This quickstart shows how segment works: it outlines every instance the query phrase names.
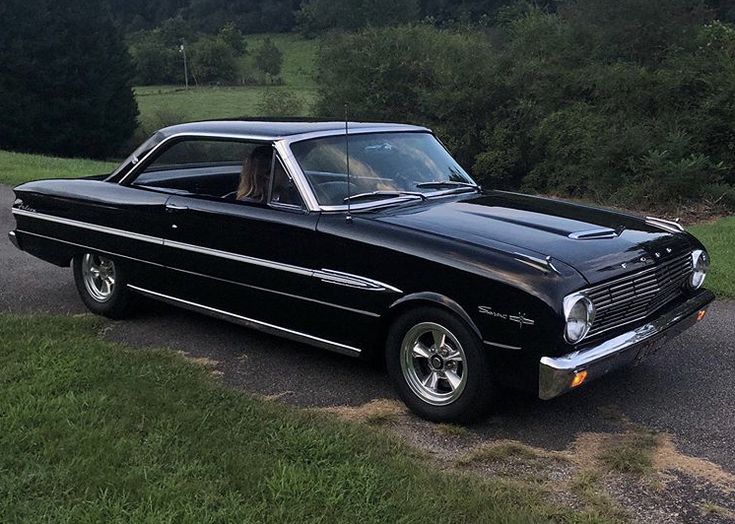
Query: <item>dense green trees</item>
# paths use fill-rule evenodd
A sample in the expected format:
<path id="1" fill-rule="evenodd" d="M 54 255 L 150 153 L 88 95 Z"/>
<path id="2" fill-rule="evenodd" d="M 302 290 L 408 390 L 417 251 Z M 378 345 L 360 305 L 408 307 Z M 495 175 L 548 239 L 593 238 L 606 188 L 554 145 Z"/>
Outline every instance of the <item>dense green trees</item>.
<path id="1" fill-rule="evenodd" d="M 94 0 L 39 0 L 32 2 L 21 0 L 4 0 L 0 5 L 0 18 L 3 24 L 0 37 L 0 149 L 40 152 L 69 156 L 103 157 L 117 153 L 131 136 L 136 126 L 137 108 L 131 88 L 133 71 L 129 54 L 104 4 Z"/>
<path id="2" fill-rule="evenodd" d="M 488 31 L 450 32 L 424 26 L 371 29 L 329 40 L 319 58 L 320 99 L 317 110 L 324 116 L 341 116 L 343 104 L 348 101 L 355 118 L 381 118 L 423 122 L 436 129 L 465 165 L 486 185 L 592 198 L 625 205 L 641 205 L 706 198 L 735 206 L 735 27 L 711 20 L 713 15 L 700 2 L 687 0 L 620 0 L 581 0 L 564 3 L 556 13 L 528 6 L 508 11 Z"/>

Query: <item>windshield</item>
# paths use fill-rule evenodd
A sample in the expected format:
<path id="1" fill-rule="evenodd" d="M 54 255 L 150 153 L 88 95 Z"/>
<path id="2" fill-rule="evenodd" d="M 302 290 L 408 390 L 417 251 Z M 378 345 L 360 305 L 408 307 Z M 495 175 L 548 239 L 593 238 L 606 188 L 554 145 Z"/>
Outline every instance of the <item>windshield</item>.
<path id="1" fill-rule="evenodd" d="M 306 140 L 292 144 L 291 149 L 313 190 L 320 206 L 345 206 L 349 193 L 353 202 L 357 199 L 369 201 L 405 195 L 420 195 L 449 190 L 468 191 L 474 182 L 431 133 L 400 133 L 377 133 L 349 135 L 350 188 L 348 194 L 346 142 L 344 135 L 340 135 Z"/>

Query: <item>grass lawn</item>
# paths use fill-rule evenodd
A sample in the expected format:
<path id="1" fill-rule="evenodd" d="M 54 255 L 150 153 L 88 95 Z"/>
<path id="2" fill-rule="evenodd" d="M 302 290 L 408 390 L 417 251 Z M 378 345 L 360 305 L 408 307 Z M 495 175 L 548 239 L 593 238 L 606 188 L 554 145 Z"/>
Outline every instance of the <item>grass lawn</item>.
<path id="1" fill-rule="evenodd" d="M 206 369 L 170 352 L 134 350 L 101 341 L 97 334 L 102 322 L 91 317 L 18 317 L 0 316 L 0 488 L 0 513 L 7 522 L 427 522 L 535 522 L 550 519 L 567 522 L 602 522 L 598 516 L 545 503 L 539 488 L 508 480 L 490 480 L 442 470 L 382 430 L 254 399 L 221 386 Z"/>
<path id="2" fill-rule="evenodd" d="M 82 159 L 76 159 L 62 158 L 16 153 L 0 150 L 0 183 L 13 186 L 20 184 L 27 181 L 48 178 L 68 178 L 107 173 L 111 172 L 118 165 L 113 162 L 104 162 Z"/>
<path id="3" fill-rule="evenodd" d="M 316 90 L 312 88 L 283 85 L 279 86 L 237 86 L 215 87 L 191 87 L 188 92 L 181 86 L 143 86 L 134 88 L 139 108 L 141 125 L 148 132 L 152 132 L 159 128 L 176 123 L 198 120 L 233 117 L 258 116 L 258 107 L 266 93 L 270 91 L 279 94 L 296 94 L 303 102 L 302 109 L 292 116 L 306 116 L 316 97 Z"/>
<path id="4" fill-rule="evenodd" d="M 688 228 L 706 247 L 712 257 L 712 266 L 704 286 L 712 290 L 720 296 L 735 297 L 735 215 L 711 223 L 701 224 Z"/>

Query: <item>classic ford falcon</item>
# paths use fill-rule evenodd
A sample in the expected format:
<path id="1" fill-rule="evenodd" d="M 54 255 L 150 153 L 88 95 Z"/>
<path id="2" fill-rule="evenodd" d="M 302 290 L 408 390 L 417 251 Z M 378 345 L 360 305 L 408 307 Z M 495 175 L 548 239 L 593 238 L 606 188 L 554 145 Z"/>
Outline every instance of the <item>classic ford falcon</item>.
<path id="1" fill-rule="evenodd" d="M 434 420 L 466 420 L 481 415 L 501 386 L 524 388 L 548 400 L 643 357 L 703 317 L 714 295 L 702 288 L 710 259 L 704 247 L 677 223 L 533 196 L 481 189 L 427 128 L 407 125 L 360 123 L 212 121 L 163 128 L 144 143 L 111 174 L 68 180 L 35 181 L 18 186 L 12 211 L 18 226 L 9 236 L 18 248 L 61 267 L 71 265 L 81 299 L 92 312 L 119 319 L 132 306 L 132 294 L 147 296 L 351 356 L 381 355 L 401 397 L 419 415 Z"/>

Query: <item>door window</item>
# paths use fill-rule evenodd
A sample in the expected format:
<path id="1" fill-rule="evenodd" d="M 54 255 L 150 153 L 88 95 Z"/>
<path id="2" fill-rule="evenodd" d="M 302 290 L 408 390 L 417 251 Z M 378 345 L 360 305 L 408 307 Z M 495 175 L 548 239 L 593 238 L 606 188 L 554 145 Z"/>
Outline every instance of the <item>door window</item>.
<path id="1" fill-rule="evenodd" d="M 192 138 L 177 141 L 165 149 L 149 162 L 134 180 L 133 185 L 150 188 L 176 194 L 201 196 L 250 203 L 266 203 L 273 160 L 273 147 L 269 144 L 240 141 Z"/>

